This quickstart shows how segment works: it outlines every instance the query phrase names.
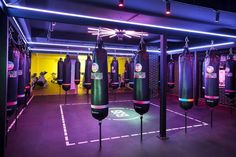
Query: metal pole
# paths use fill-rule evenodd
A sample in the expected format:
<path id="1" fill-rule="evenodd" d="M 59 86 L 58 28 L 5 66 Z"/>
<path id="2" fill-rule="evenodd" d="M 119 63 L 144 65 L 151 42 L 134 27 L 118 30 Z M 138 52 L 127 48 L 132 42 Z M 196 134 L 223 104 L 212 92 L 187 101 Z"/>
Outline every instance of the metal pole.
<path id="1" fill-rule="evenodd" d="M 187 111 L 185 111 L 185 135 L 187 132 Z"/>
<path id="2" fill-rule="evenodd" d="M 0 70 L 0 96 L 1 94 L 0 99 L 0 156 L 3 157 L 5 156 L 5 151 L 6 133 L 6 112 L 7 94 L 7 75 L 8 57 L 8 32 L 9 22 L 7 17 L 5 13 L 4 14 L 0 8 L 0 11 L 0 54 L 0 65 L 1 63 Z"/>
<path id="3" fill-rule="evenodd" d="M 213 128 L 213 108 L 211 108 L 211 120 L 210 125 L 211 123 L 211 128 Z"/>
<path id="4" fill-rule="evenodd" d="M 143 116 L 141 114 L 140 119 L 141 124 L 140 131 L 141 137 L 140 135 L 141 139 L 140 138 L 142 144 L 143 139 Z"/>
<path id="5" fill-rule="evenodd" d="M 102 138 L 101 127 L 102 123 L 103 122 L 99 121 L 99 148 L 101 151 L 102 145 L 101 136 Z"/>
<path id="6" fill-rule="evenodd" d="M 198 58 L 197 51 L 195 51 L 194 54 L 194 72 L 193 77 L 194 89 L 193 93 L 194 91 L 194 101 L 195 99 L 194 103 L 197 107 L 198 103 L 199 95 L 199 86 L 200 88 L 199 83 L 199 67 Z"/>
<path id="7" fill-rule="evenodd" d="M 160 138 L 162 139 L 166 139 L 166 95 L 167 77 L 167 54 L 166 50 L 167 46 L 167 40 L 165 35 L 161 35 L 160 38 L 160 45 L 161 49 L 160 60 Z"/>

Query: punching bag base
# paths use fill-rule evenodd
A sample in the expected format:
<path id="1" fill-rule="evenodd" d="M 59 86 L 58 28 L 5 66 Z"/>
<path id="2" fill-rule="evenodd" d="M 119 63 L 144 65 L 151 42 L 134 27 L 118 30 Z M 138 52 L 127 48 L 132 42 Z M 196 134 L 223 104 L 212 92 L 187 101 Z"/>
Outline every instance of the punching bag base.
<path id="1" fill-rule="evenodd" d="M 108 116 L 108 108 L 102 109 L 103 110 L 99 109 L 94 109 L 92 108 L 91 110 L 92 116 L 96 119 L 100 121 L 104 119 Z"/>
<path id="2" fill-rule="evenodd" d="M 184 110 L 188 110 L 192 108 L 193 106 L 193 102 L 180 102 L 180 107 L 184 109 Z"/>
<path id="3" fill-rule="evenodd" d="M 66 91 L 70 90 L 71 87 L 70 84 L 68 85 L 63 84 L 62 87 L 64 91 Z"/>
<path id="4" fill-rule="evenodd" d="M 149 105 L 150 101 L 138 101 L 134 100 L 133 103 L 134 101 L 134 107 L 135 111 L 141 115 L 142 115 L 148 112 L 149 111 L 150 103 Z"/>
<path id="5" fill-rule="evenodd" d="M 205 99 L 206 104 L 210 107 L 214 107 L 218 105 L 219 100 L 207 99 Z"/>

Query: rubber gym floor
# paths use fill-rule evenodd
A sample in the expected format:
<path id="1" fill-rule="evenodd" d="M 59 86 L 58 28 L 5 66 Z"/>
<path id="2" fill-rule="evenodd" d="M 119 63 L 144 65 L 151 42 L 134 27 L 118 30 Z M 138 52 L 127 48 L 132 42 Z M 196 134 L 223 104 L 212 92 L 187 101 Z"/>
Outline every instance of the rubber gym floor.
<path id="1" fill-rule="evenodd" d="M 140 141 L 140 117 L 133 109 L 132 94 L 119 94 L 115 97 L 110 93 L 109 112 L 108 117 L 102 121 L 102 150 L 99 149 L 99 130 L 98 121 L 93 118 L 90 111 L 90 105 L 85 96 L 69 95 L 66 104 L 64 102 L 64 96 L 34 96 L 28 106 L 21 112 L 19 112 L 18 118 L 17 127 L 14 126 L 14 121 L 9 124 L 7 147 L 7 157 L 80 157 L 103 157 L 158 157 L 156 156 L 165 157 L 200 157 L 218 156 L 235 157 L 236 151 L 235 147 L 236 135 L 236 112 L 231 114 L 229 107 L 219 106 L 214 109 L 213 120 L 213 128 L 210 127 L 210 109 L 204 105 L 195 106 L 188 112 L 187 123 L 187 133 L 185 133 L 185 126 L 184 112 L 179 106 L 177 97 L 168 96 L 167 115 L 167 140 L 162 140 L 158 139 L 160 118 L 159 109 L 159 99 L 152 99 L 149 112 L 143 116 L 143 142 Z"/>

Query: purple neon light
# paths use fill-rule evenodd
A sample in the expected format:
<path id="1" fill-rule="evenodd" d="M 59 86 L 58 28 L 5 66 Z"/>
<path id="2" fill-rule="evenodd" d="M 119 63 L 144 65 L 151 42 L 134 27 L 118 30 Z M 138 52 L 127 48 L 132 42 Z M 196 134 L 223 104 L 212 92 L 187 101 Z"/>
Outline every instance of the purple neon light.
<path id="1" fill-rule="evenodd" d="M 36 12 L 53 14 L 66 16 L 82 18 L 86 19 L 97 20 L 101 21 L 112 22 L 116 23 L 133 25 L 146 27 L 153 28 L 163 29 L 168 30 L 184 32 L 199 34 L 215 36 L 223 37 L 232 38 L 236 39 L 236 37 L 235 35 L 231 35 L 225 34 L 208 32 L 195 30 L 181 28 L 171 27 L 166 26 L 149 24 L 134 22 L 118 20 L 106 18 L 97 17 L 93 16 L 82 15 L 73 13 L 69 13 L 57 11 L 41 9 L 37 8 L 28 7 L 15 5 L 13 4 L 8 4 L 4 1 L 6 0 L 2 0 L 6 7 L 9 8 L 14 8 L 22 10 L 32 11 Z"/>

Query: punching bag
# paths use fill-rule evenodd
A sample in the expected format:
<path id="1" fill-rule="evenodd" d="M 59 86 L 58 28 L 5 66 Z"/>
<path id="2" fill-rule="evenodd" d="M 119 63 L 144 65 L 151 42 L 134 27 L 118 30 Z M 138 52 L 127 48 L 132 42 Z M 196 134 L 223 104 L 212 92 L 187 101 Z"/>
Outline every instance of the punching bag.
<path id="1" fill-rule="evenodd" d="M 98 40 L 98 48 L 95 48 L 94 52 L 93 53 L 93 60 L 91 77 L 92 79 L 91 99 L 91 110 L 92 116 L 96 119 L 100 121 L 107 117 L 108 113 L 108 77 L 107 70 L 108 72 L 107 63 L 107 52 L 106 50 L 102 48 L 103 44 L 101 40 L 102 39 Z"/>
<path id="2" fill-rule="evenodd" d="M 17 103 L 18 87 L 18 78 L 19 60 L 20 54 L 18 49 L 14 47 L 10 46 L 9 48 L 8 63 L 8 80 L 7 97 L 7 108 L 9 109 L 13 109 L 17 107 Z"/>
<path id="3" fill-rule="evenodd" d="M 92 61 L 89 54 L 88 53 L 87 59 L 85 64 L 85 68 L 84 81 L 83 85 L 86 89 L 90 90 L 88 89 L 91 89 L 91 82 L 92 84 L 91 77 L 92 65 Z"/>
<path id="4" fill-rule="evenodd" d="M 63 82 L 62 86 L 63 90 L 67 91 L 70 90 L 71 84 L 71 63 L 69 55 L 68 54 L 64 60 L 63 67 Z"/>
<path id="5" fill-rule="evenodd" d="M 74 80 L 76 85 L 78 85 L 80 82 L 80 61 L 77 59 L 75 63 L 75 76 Z"/>
<path id="6" fill-rule="evenodd" d="M 63 62 L 62 58 L 60 58 L 57 65 L 57 81 L 58 85 L 62 85 L 63 81 Z"/>
<path id="7" fill-rule="evenodd" d="M 130 71 L 129 67 L 130 65 L 128 61 L 128 58 L 125 63 L 125 69 L 124 76 L 124 80 L 126 84 L 129 83 L 129 79 Z"/>
<path id="8" fill-rule="evenodd" d="M 139 48 L 140 49 L 136 56 L 135 61 L 134 81 L 134 98 L 133 103 L 134 101 L 134 107 L 135 111 L 141 115 L 142 115 L 148 112 L 150 104 L 149 91 L 149 55 L 146 50 L 146 46 L 144 42 L 145 41 L 141 41 Z"/>
<path id="9" fill-rule="evenodd" d="M 225 95 L 230 98 L 233 99 L 236 93 L 236 60 L 234 60 L 233 55 L 234 54 L 229 54 L 231 55 L 228 55 L 226 63 L 225 74 Z"/>
<path id="10" fill-rule="evenodd" d="M 170 88 L 174 88 L 175 86 L 175 63 L 172 57 L 171 58 L 171 59 L 169 63 L 168 64 L 168 81 L 167 79 L 168 83 L 168 87 Z"/>
<path id="11" fill-rule="evenodd" d="M 28 54 L 26 54 L 26 64 L 25 69 L 26 67 L 25 74 L 25 93 L 28 95 L 30 95 L 31 85 L 30 86 L 31 76 L 31 66 L 30 55 Z"/>
<path id="12" fill-rule="evenodd" d="M 130 71 L 129 76 L 129 87 L 132 88 L 134 87 L 134 57 L 133 57 L 130 62 L 129 67 L 129 73 Z"/>
<path id="13" fill-rule="evenodd" d="M 211 50 L 207 56 L 206 54 L 205 61 L 205 77 L 204 75 L 205 81 L 204 81 L 205 83 L 205 101 L 208 106 L 213 107 L 217 105 L 219 101 L 219 70 L 220 58 L 212 51 Z"/>
<path id="14" fill-rule="evenodd" d="M 194 101 L 193 90 L 193 64 L 194 60 L 193 59 L 193 55 L 191 54 L 190 53 L 187 46 L 186 45 L 183 52 L 179 57 L 179 98 L 180 106 L 185 110 L 191 109 L 193 105 Z"/>
<path id="15" fill-rule="evenodd" d="M 22 103 L 24 99 L 25 95 L 25 76 L 26 66 L 25 68 L 26 64 L 26 57 L 25 53 L 21 53 L 20 56 L 19 62 L 18 77 L 18 94 L 17 99 L 18 97 L 18 102 Z"/>
<path id="16" fill-rule="evenodd" d="M 111 77 L 111 81 L 110 84 L 111 82 L 111 86 L 113 89 L 117 89 L 119 86 L 119 76 L 118 71 L 119 73 L 119 67 L 118 62 L 116 58 L 117 57 L 114 57 L 111 63 L 111 74 L 110 79 Z"/>
<path id="17" fill-rule="evenodd" d="M 202 89 L 204 92 L 205 88 L 205 58 L 202 63 Z"/>

